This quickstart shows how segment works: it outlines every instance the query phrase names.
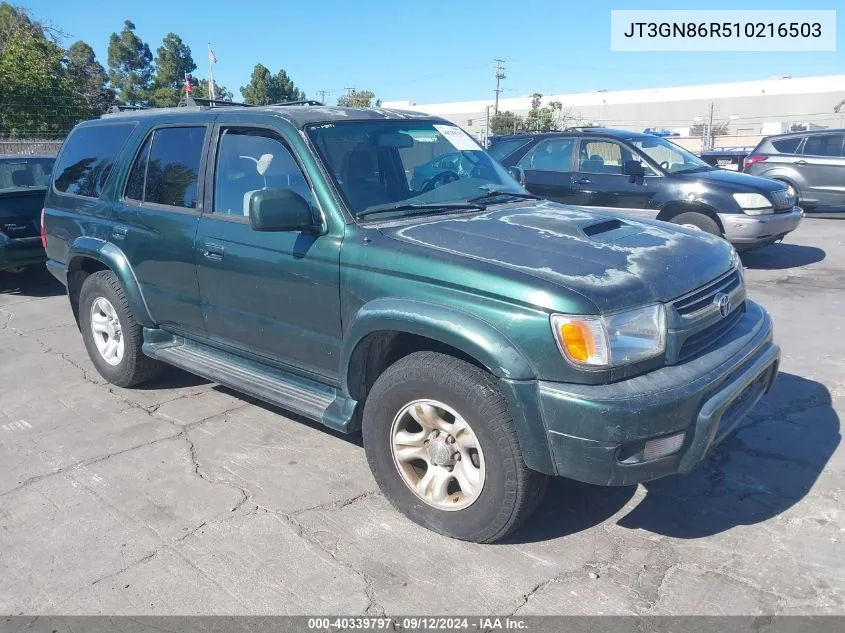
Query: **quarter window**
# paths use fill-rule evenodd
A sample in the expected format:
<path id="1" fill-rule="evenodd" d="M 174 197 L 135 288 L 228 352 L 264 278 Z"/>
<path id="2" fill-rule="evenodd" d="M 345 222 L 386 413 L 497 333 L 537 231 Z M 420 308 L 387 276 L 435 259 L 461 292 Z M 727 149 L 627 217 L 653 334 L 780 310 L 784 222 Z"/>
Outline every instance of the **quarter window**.
<path id="1" fill-rule="evenodd" d="M 807 136 L 802 152 L 805 155 L 838 157 L 843 155 L 843 140 L 845 140 L 845 135 L 841 134 L 821 134 L 819 135 Z"/>
<path id="2" fill-rule="evenodd" d="M 779 153 L 792 154 L 796 152 L 803 137 L 799 137 L 789 138 L 773 141 L 772 145 Z"/>
<path id="3" fill-rule="evenodd" d="M 250 194 L 260 189 L 292 189 L 315 207 L 314 196 L 307 181 L 292 154 L 280 140 L 262 131 L 229 129 L 223 132 L 219 142 L 215 177 L 214 212 L 232 216 L 248 217 Z"/>
<path id="4" fill-rule="evenodd" d="M 135 123 L 114 124 L 87 126 L 76 129 L 65 142 L 54 172 L 55 177 L 54 184 L 57 191 L 92 198 L 98 198 L 111 172 L 118 154 L 134 128 Z"/>
<path id="5" fill-rule="evenodd" d="M 524 169 L 559 171 L 567 172 L 572 170 L 571 163 L 575 140 L 571 138 L 552 138 L 540 142 L 519 161 L 517 166 Z"/>

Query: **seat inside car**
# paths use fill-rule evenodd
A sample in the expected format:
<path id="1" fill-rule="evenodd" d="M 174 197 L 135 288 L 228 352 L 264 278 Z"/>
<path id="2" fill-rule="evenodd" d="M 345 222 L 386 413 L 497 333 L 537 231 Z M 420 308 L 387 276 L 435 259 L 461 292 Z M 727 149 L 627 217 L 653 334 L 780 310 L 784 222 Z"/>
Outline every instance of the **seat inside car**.
<path id="1" fill-rule="evenodd" d="M 343 185 L 346 195 L 353 210 L 362 210 L 368 207 L 380 204 L 384 204 L 392 201 L 390 194 L 386 186 L 380 182 L 375 167 L 376 163 L 374 153 L 366 149 L 356 149 L 349 153 L 346 165 Z"/>

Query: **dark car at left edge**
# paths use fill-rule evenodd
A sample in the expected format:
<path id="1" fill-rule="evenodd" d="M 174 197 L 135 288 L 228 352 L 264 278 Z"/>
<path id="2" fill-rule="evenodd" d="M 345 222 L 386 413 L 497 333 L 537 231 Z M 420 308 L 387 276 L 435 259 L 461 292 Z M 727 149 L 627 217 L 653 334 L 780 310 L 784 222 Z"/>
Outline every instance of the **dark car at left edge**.
<path id="1" fill-rule="evenodd" d="M 46 260 L 40 230 L 40 217 L 55 158 L 49 156 L 19 155 L 0 155 L 0 272 L 17 272 L 30 266 L 43 264 Z"/>

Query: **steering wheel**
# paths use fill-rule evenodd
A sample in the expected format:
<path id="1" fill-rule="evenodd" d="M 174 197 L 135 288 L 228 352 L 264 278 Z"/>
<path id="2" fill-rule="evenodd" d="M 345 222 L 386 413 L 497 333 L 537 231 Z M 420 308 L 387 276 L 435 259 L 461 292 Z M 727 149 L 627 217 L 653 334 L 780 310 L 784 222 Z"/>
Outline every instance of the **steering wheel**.
<path id="1" fill-rule="evenodd" d="M 668 171 L 669 169 L 669 161 L 667 160 L 660 162 L 660 167 Z"/>
<path id="2" fill-rule="evenodd" d="M 437 174 L 433 177 L 424 182 L 420 190 L 420 193 L 426 193 L 442 185 L 446 185 L 459 180 L 460 176 L 456 173 L 452 171 L 444 171 Z"/>

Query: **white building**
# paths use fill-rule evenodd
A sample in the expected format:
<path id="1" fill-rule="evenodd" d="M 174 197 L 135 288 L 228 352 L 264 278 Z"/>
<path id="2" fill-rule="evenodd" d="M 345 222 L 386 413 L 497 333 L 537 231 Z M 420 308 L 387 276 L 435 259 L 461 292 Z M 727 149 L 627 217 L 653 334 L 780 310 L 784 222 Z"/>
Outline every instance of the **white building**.
<path id="1" fill-rule="evenodd" d="M 763 135 L 787 131 L 795 126 L 845 127 L 845 104 L 837 114 L 833 109 L 845 99 L 845 74 L 815 77 L 785 77 L 766 80 L 649 89 L 547 95 L 542 98 L 543 105 L 553 100 L 560 102 L 567 122 L 573 125 L 586 123 L 640 131 L 646 128 L 670 129 L 684 137 L 690 136 L 690 129 L 703 124 L 709 117 L 712 103 L 714 127 L 725 127 L 728 136 L 716 138 L 716 146 L 753 144 Z M 441 116 L 452 121 L 479 138 L 484 138 L 487 132 L 487 111 L 492 115 L 493 97 L 484 100 L 443 103 L 419 104 L 403 101 L 385 102 L 382 107 L 409 109 Z M 531 96 L 499 99 L 499 111 L 511 111 L 523 117 L 531 107 Z"/>

